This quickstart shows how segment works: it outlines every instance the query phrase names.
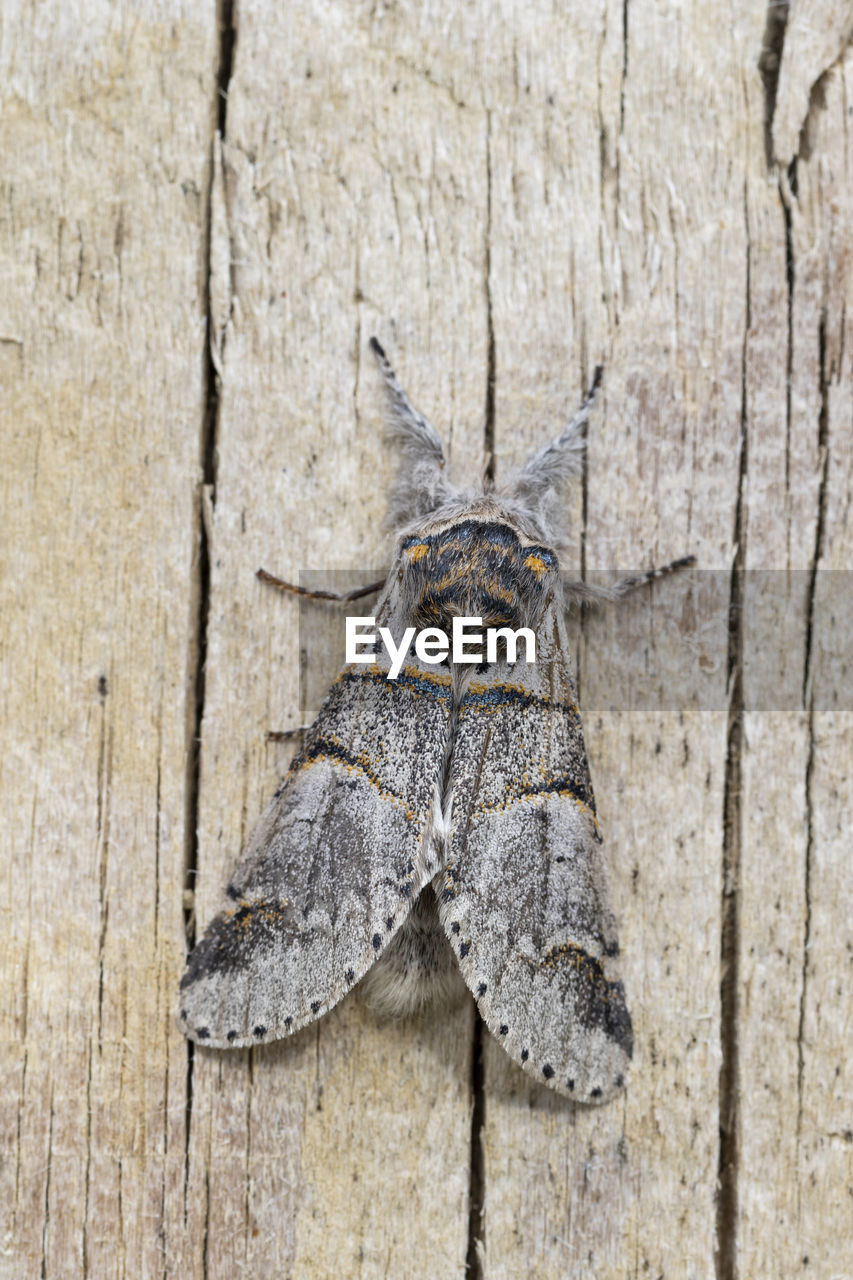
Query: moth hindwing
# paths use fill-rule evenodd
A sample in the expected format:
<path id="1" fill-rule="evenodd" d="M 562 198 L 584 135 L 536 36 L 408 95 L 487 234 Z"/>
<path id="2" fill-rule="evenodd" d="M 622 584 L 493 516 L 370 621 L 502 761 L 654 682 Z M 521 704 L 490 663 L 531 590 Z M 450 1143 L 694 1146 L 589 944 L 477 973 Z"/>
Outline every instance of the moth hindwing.
<path id="1" fill-rule="evenodd" d="M 563 609 L 583 589 L 561 584 L 552 512 L 559 485 L 579 469 L 590 398 L 558 439 L 533 455 L 506 491 L 459 492 L 447 480 L 442 445 L 432 425 L 413 408 L 375 339 L 371 343 L 387 388 L 390 430 L 401 450 L 401 470 L 391 496 L 391 521 L 397 536 L 394 562 L 373 615 L 398 644 L 408 629 L 452 632 L 454 618 L 482 619 L 482 627 L 533 631 L 536 653 L 513 654 L 509 645 L 474 664 L 410 651 L 393 679 L 391 652 L 378 648 L 373 660 L 350 662 L 339 675 L 281 786 L 261 819 L 226 890 L 226 901 L 191 954 L 181 984 L 179 1024 L 191 1039 L 216 1047 L 243 1046 L 287 1036 L 326 1012 L 357 984 L 376 1007 L 397 1015 L 470 989 L 490 1030 L 513 1059 L 538 1081 L 580 1101 L 602 1102 L 623 1084 L 632 1052 L 631 1021 L 614 964 L 619 950 L 607 891 L 595 805 L 567 648 Z"/>

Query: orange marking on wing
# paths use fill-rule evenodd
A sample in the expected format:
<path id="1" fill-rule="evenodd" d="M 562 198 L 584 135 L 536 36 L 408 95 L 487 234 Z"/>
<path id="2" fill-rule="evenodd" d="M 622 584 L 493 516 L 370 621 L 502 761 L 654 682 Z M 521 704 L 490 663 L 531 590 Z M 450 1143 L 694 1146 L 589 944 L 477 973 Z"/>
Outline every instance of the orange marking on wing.
<path id="1" fill-rule="evenodd" d="M 399 796 L 384 787 L 371 765 L 371 761 L 366 752 L 360 753 L 354 761 L 343 761 L 331 753 L 319 752 L 295 766 L 299 769 L 305 770 L 322 761 L 335 765 L 342 765 L 348 774 L 357 773 L 364 777 L 369 784 L 375 788 L 382 797 L 401 810 L 408 821 L 414 823 L 418 822 L 418 814 Z"/>

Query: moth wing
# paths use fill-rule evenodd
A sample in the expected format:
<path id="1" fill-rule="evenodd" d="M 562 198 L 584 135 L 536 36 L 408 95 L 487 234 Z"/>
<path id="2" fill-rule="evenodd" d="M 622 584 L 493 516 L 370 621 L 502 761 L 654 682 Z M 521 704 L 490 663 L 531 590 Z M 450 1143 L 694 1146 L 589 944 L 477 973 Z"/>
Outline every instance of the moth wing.
<path id="1" fill-rule="evenodd" d="M 450 849 L 441 896 L 442 921 L 466 981 L 489 1028 L 511 1057 L 536 1079 L 577 1100 L 602 1103 L 624 1082 L 634 1043 L 623 987 L 612 969 L 618 951 L 585 748 L 568 657 L 563 617 L 552 603 L 539 629 L 537 663 L 499 664 L 471 682 L 460 704 L 454 742 Z"/>
<path id="2" fill-rule="evenodd" d="M 288 1035 L 333 1007 L 379 957 L 408 914 L 421 889 L 441 868 L 431 833 L 450 720 L 450 677 L 410 663 L 395 682 L 387 680 L 388 662 L 378 656 L 375 665 L 347 665 L 339 675 L 284 782 L 260 820 L 226 891 L 227 905 L 216 915 L 190 956 L 181 984 L 178 1023 L 190 1038 L 216 1047 L 241 1046 Z M 377 605 L 377 623 L 397 631 L 404 612 L 396 584 Z"/>

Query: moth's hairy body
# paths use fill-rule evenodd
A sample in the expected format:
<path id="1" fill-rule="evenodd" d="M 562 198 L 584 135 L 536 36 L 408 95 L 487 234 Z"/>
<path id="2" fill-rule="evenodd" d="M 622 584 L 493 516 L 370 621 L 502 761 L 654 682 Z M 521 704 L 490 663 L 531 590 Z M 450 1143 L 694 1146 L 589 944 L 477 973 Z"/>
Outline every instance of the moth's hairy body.
<path id="1" fill-rule="evenodd" d="M 441 925 L 436 891 L 442 891 L 435 881 L 421 892 L 409 915 L 379 960 L 366 974 L 359 987 L 362 998 L 379 1015 L 391 1018 L 401 1018 L 419 1013 L 429 1006 L 437 1004 L 446 1009 L 455 1008 L 464 998 L 467 991 L 457 963 Z"/>
<path id="2" fill-rule="evenodd" d="M 180 1025 L 191 1038 L 216 1047 L 249 1045 L 288 1035 L 322 1015 L 356 985 L 379 1012 L 399 1016 L 436 999 L 452 1004 L 465 983 L 489 1028 L 513 1059 L 538 1081 L 580 1101 L 602 1102 L 623 1084 L 633 1050 L 631 1022 L 615 965 L 619 947 L 608 899 L 600 836 L 565 635 L 564 606 L 591 593 L 581 584 L 561 585 L 557 550 L 562 534 L 553 521 L 559 483 L 579 469 L 589 400 L 558 439 L 533 455 L 505 492 L 459 491 L 447 481 L 441 442 L 431 425 L 411 406 L 375 338 L 372 345 L 388 390 L 391 432 L 401 449 L 401 470 L 390 503 L 396 542 L 394 562 L 374 613 L 397 641 L 408 626 L 450 628 L 454 617 L 481 617 L 485 627 L 533 628 L 537 636 L 537 659 L 487 665 L 431 665 L 412 657 L 392 682 L 387 657 L 343 669 L 225 891 L 226 903 L 192 953 L 181 986 Z"/>

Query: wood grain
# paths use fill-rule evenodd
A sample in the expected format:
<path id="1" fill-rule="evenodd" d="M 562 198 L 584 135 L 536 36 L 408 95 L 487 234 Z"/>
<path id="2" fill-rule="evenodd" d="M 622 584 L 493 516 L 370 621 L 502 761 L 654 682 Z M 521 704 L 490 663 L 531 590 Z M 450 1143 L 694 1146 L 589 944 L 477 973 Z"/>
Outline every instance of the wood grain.
<path id="1" fill-rule="evenodd" d="M 29 1276 L 702 1277 L 844 1275 L 853 1157 L 850 1073 L 851 591 L 851 203 L 849 3 L 795 0 L 788 17 L 755 2 L 722 10 L 640 0 L 579 6 L 294 1 L 292 5 L 51 4 L 4 7 L 0 45 L 0 369 L 4 504 L 0 787 L 9 848 L 1 939 L 3 1050 L 0 1276 Z M 625 1098 L 590 1112 L 532 1085 L 477 1026 L 473 1006 L 382 1025 L 354 997 L 291 1041 L 246 1052 L 190 1051 L 172 1020 L 189 919 L 202 925 L 293 748 L 265 736 L 311 717 L 338 661 L 340 612 L 280 596 L 254 578 L 259 566 L 292 581 L 307 569 L 369 582 L 390 560 L 381 517 L 394 462 L 382 443 L 380 389 L 366 341 L 381 338 L 406 388 L 446 439 L 454 478 L 474 480 L 489 466 L 499 482 L 574 411 L 596 362 L 606 366 L 582 487 L 567 497 L 566 567 L 589 576 L 640 569 L 692 552 L 700 567 L 576 624 L 582 712 L 607 850 L 637 1045 Z"/>

